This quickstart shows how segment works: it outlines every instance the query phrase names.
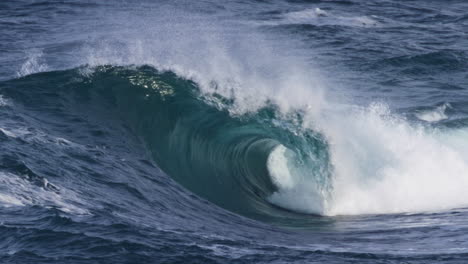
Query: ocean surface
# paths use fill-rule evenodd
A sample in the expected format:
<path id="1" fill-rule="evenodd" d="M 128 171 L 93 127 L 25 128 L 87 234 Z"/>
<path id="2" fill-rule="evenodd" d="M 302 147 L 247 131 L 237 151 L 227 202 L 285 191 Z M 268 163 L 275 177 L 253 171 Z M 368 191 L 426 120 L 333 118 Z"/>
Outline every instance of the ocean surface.
<path id="1" fill-rule="evenodd" d="M 92 1 L 88 0 L 1 0 L 0 13 L 0 263 L 422 263 L 468 263 L 468 1 L 459 0 L 235 0 L 231 1 L 191 0 Z"/>

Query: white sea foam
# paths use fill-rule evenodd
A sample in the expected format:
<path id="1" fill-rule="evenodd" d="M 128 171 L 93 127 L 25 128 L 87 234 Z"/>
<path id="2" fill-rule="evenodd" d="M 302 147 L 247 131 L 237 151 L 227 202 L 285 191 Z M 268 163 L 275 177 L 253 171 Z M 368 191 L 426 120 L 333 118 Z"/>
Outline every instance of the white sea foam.
<path id="1" fill-rule="evenodd" d="M 290 21 L 291 22 L 309 22 L 313 19 L 316 19 L 320 17 L 324 17 L 328 15 L 328 14 L 325 10 L 318 8 L 314 8 L 316 9 L 309 9 L 298 11 L 287 13 L 284 16 L 285 19 Z"/>
<path id="2" fill-rule="evenodd" d="M 22 206 L 25 204 L 19 199 L 17 199 L 17 198 L 7 194 L 0 194 L 0 204 L 4 206 L 5 207 L 18 206 Z"/>
<path id="3" fill-rule="evenodd" d="M 308 9 L 286 13 L 277 21 L 271 21 L 265 22 L 271 24 L 300 24 L 323 25 L 336 25 L 358 27 L 374 27 L 380 25 L 378 21 L 374 19 L 376 17 L 370 16 L 354 16 L 338 15 L 333 12 L 324 10 L 319 8 L 312 9 Z"/>
<path id="4" fill-rule="evenodd" d="M 278 191 L 273 194 L 267 199 L 272 203 L 284 208 L 287 208 L 299 212 L 320 214 L 324 212 L 325 194 L 321 192 L 314 178 L 310 178 L 295 167 L 297 165 L 292 162 L 294 158 L 294 153 L 282 145 L 278 145 L 270 154 L 267 162 L 267 166 L 274 184 L 278 187 Z"/>
<path id="5" fill-rule="evenodd" d="M 468 206 L 468 144 L 465 139 L 468 135 L 468 130 L 438 130 L 411 124 L 406 120 L 391 113 L 385 104 L 374 104 L 368 107 L 352 107 L 344 112 L 328 113 L 324 119 L 314 119 L 314 123 L 327 138 L 329 143 L 333 168 L 332 175 L 332 190 L 330 195 L 319 191 L 313 177 L 297 174 L 288 166 L 285 147 L 279 147 L 271 153 L 268 165 L 274 182 L 280 190 L 268 199 L 272 202 L 283 207 L 302 212 L 330 215 L 371 214 L 433 211 Z M 317 172 L 310 171 L 311 176 Z"/>
<path id="6" fill-rule="evenodd" d="M 344 118 L 338 116 L 326 120 L 327 124 L 321 124 L 322 128 L 330 143 L 332 160 L 334 168 L 333 194 L 329 206 L 324 213 L 333 215 L 342 214 L 385 213 L 414 212 L 449 209 L 468 205 L 468 195 L 466 191 L 468 187 L 468 143 L 464 142 L 460 136 L 467 133 L 463 130 L 442 131 L 411 124 L 406 120 L 391 114 L 388 108 L 381 104 L 375 104 L 367 108 L 361 108 L 353 111 Z"/>
<path id="7" fill-rule="evenodd" d="M 11 104 L 10 100 L 9 100 L 3 97 L 5 96 L 1 95 L 0 96 L 0 107 L 2 107 L 6 106 L 11 105 Z"/>
<path id="8" fill-rule="evenodd" d="M 17 76 L 20 77 L 40 72 L 48 71 L 48 67 L 43 60 L 43 52 L 40 50 L 35 49 L 28 52 L 26 60 L 22 65 L 20 69 L 17 73 Z"/>
<path id="9" fill-rule="evenodd" d="M 0 183 L 2 187 L 0 189 L 0 206 L 7 207 L 21 206 L 36 205 L 46 207 L 54 207 L 64 212 L 76 214 L 88 214 L 88 211 L 77 206 L 80 201 L 77 196 L 73 191 L 62 188 L 58 192 L 47 190 L 48 183 L 45 179 L 43 186 L 33 184 L 21 176 L 6 172 L 0 172 Z"/>
<path id="10" fill-rule="evenodd" d="M 282 145 L 279 145 L 273 150 L 269 156 L 267 161 L 267 165 L 271 172 L 270 173 L 273 181 L 277 186 L 281 186 L 282 189 L 289 189 L 293 188 L 296 184 L 295 179 L 291 174 L 291 170 L 288 164 L 288 159 L 286 156 L 286 152 L 288 149 Z"/>
<path id="11" fill-rule="evenodd" d="M 450 104 L 446 103 L 440 106 L 439 106 L 434 109 L 430 110 L 420 111 L 415 114 L 415 116 L 421 120 L 429 122 L 436 122 L 444 120 L 448 118 L 446 114 L 446 109 L 450 107 Z"/>
<path id="12" fill-rule="evenodd" d="M 325 214 L 327 209 L 328 196 L 326 190 L 320 187 L 317 181 L 321 176 L 320 172 L 305 168 L 296 162 L 294 152 L 279 144 L 270 154 L 267 161 L 267 167 L 272 181 L 278 189 L 268 197 L 268 201 L 278 206 L 299 212 L 304 213 L 321 214 Z"/>

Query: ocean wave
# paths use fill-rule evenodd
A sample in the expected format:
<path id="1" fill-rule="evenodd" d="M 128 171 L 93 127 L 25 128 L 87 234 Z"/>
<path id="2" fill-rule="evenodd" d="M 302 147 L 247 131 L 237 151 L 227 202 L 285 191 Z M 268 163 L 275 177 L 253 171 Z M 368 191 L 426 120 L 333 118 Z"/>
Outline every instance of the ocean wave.
<path id="1" fill-rule="evenodd" d="M 465 129 L 445 130 L 414 124 L 394 114 L 383 104 L 373 104 L 368 107 L 329 105 L 318 114 L 305 108 L 285 110 L 268 99 L 262 107 L 243 112 L 231 111 L 236 106 L 235 97 L 228 98 L 218 93 L 214 82 L 211 93 L 203 92 L 196 82 L 177 75 L 170 71 L 161 71 L 149 66 L 100 66 L 31 75 L 11 82 L 29 81 L 35 83 L 34 89 L 24 93 L 14 89 L 2 88 L 2 93 L 8 100 L 23 103 L 56 93 L 61 97 L 71 97 L 83 104 L 104 104 L 122 118 L 143 141 L 160 168 L 186 188 L 219 206 L 253 218 L 283 217 L 291 212 L 326 215 L 413 212 L 439 210 L 466 206 L 465 190 L 468 186 L 468 181 L 463 172 L 468 169 L 468 163 L 465 158 L 468 146 L 460 141 Z M 423 181 L 425 188 L 417 187 Z"/>

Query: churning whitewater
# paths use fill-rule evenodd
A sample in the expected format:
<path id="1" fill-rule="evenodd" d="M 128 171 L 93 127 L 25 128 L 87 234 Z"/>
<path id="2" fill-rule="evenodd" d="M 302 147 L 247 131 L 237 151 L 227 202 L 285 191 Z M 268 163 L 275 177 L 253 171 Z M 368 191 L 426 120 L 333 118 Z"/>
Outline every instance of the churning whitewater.
<path id="1" fill-rule="evenodd" d="M 468 52 L 464 32 L 468 22 L 463 1 L 438 2 L 362 1 L 226 1 L 222 3 L 178 1 L 112 1 L 97 4 L 86 1 L 20 1 L 0 3 L 0 153 L 0 262 L 5 263 L 409 263 L 464 263 L 468 257 L 467 227 L 468 207 L 468 94 L 466 89 Z"/>

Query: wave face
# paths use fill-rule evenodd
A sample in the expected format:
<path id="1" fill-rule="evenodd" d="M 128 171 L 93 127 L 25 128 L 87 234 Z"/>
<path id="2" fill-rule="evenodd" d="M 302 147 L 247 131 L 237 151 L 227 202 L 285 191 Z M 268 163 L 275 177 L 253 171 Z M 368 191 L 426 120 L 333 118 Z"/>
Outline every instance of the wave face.
<path id="1" fill-rule="evenodd" d="M 188 189 L 219 206 L 252 217 L 272 217 L 286 213 L 277 206 L 292 210 L 296 209 L 294 205 L 283 204 L 284 191 L 297 185 L 293 181 L 302 178 L 308 184 L 307 189 L 316 199 L 313 206 L 308 205 L 306 212 L 320 214 L 324 212 L 324 206 L 330 187 L 330 166 L 327 144 L 323 136 L 314 131 L 301 129 L 302 113 L 293 113 L 288 116 L 283 115 L 275 105 L 268 105 L 253 113 L 233 114 L 228 111 L 234 103 L 218 94 L 203 95 L 196 83 L 178 76 L 171 72 L 161 72 L 151 67 L 124 67 L 100 66 L 85 75 L 81 74 L 87 69 L 81 69 L 30 76 L 18 82 L 45 83 L 45 86 L 35 85 L 22 92 L 21 96 L 15 95 L 16 92 L 5 89 L 3 94 L 20 103 L 26 96 L 40 95 L 35 100 L 40 100 L 41 94 L 57 93 L 61 96 L 72 94 L 77 95 L 79 104 L 105 104 L 119 116 L 125 120 L 127 124 L 144 142 L 158 166 L 177 181 Z M 49 87 L 49 82 L 57 84 Z"/>

